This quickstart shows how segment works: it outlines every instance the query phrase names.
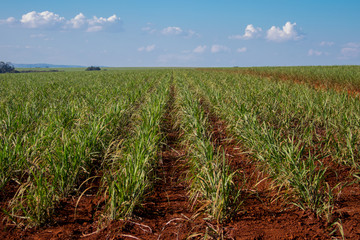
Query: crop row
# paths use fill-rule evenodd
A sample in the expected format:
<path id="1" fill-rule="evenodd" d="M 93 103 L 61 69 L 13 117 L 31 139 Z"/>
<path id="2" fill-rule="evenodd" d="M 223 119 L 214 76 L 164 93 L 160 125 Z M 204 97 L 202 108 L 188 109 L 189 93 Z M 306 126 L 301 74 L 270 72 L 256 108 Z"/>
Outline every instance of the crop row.
<path id="1" fill-rule="evenodd" d="M 109 71 L 101 73 L 55 73 L 6 75 L 0 87 L 0 189 L 5 189 L 8 184 L 16 184 L 18 190 L 6 209 L 9 219 L 16 223 L 30 226 L 43 224 L 52 219 L 59 201 L 70 196 L 82 197 L 82 184 L 95 177 L 102 177 L 99 191 L 105 203 L 104 207 L 100 206 L 103 218 L 110 221 L 131 217 L 135 209 L 140 206 L 154 185 L 163 136 L 161 127 L 171 88 L 176 89 L 173 116 L 181 128 L 181 144 L 187 150 L 188 178 L 190 199 L 197 209 L 205 209 L 212 218 L 221 221 L 236 211 L 243 200 L 237 174 L 242 169 L 231 169 L 223 149 L 214 143 L 208 114 L 205 110 L 204 101 L 216 115 L 225 120 L 241 145 L 250 150 L 254 158 L 281 191 L 282 197 L 303 209 L 308 209 L 330 221 L 334 206 L 334 198 L 341 185 L 327 182 L 328 167 L 333 163 L 349 166 L 357 173 L 360 169 L 360 99 L 333 90 L 320 91 L 306 85 L 251 76 L 211 71 L 181 70 L 146 71 Z M 355 172 L 354 179 L 359 176 Z"/>
<path id="2" fill-rule="evenodd" d="M 76 195 L 82 182 L 93 174 L 96 168 L 100 168 L 104 153 L 113 140 L 119 137 L 123 127 L 128 123 L 130 114 L 141 97 L 152 88 L 156 87 L 158 80 L 163 73 L 143 73 L 125 72 L 121 74 L 109 72 L 105 74 L 58 73 L 48 74 L 16 75 L 16 78 L 10 77 L 4 80 L 1 89 L 1 96 L 0 115 L 2 120 L 0 134 L 1 139 L 0 152 L 0 173 L 1 187 L 11 180 L 19 184 L 17 194 L 10 203 L 8 214 L 11 220 L 18 223 L 24 222 L 28 225 L 38 225 L 49 221 L 53 214 L 54 208 L 60 199 L 72 194 Z"/>
<path id="3" fill-rule="evenodd" d="M 214 71 L 221 71 L 229 73 L 244 74 L 262 77 L 268 77 L 274 80 L 286 80 L 292 82 L 304 83 L 312 86 L 330 89 L 332 88 L 341 91 L 359 92 L 360 88 L 360 66 L 294 66 L 292 67 L 250 67 L 226 69 L 207 69 Z"/>
<path id="4" fill-rule="evenodd" d="M 145 193 L 151 191 L 154 180 L 154 170 L 157 166 L 157 156 L 159 147 L 162 140 L 161 123 L 169 93 L 169 76 L 160 81 L 156 91 L 148 96 L 143 105 L 133 119 L 132 125 L 132 129 L 127 138 L 113 149 L 107 162 L 107 172 L 104 177 L 106 208 L 106 217 L 111 220 L 130 217 L 135 207 L 138 207 L 144 198 Z"/>
<path id="5" fill-rule="evenodd" d="M 192 81 L 194 85 L 198 86 L 199 90 L 213 105 L 217 113 L 225 119 L 231 126 L 233 131 L 238 137 L 240 141 L 253 151 L 253 155 L 264 164 L 268 172 L 277 183 L 288 190 L 290 196 L 295 195 L 294 203 L 304 209 L 311 209 L 319 215 L 325 215 L 329 220 L 333 206 L 333 191 L 337 186 L 330 187 L 325 180 L 327 166 L 324 165 L 324 159 L 349 165 L 359 171 L 359 156 L 360 130 L 359 122 L 360 112 L 358 99 L 349 97 L 346 93 L 340 94 L 334 91 L 320 92 L 303 85 L 298 85 L 285 82 L 275 82 L 265 78 L 242 75 L 228 75 L 212 73 L 198 73 L 192 73 Z"/>
<path id="6" fill-rule="evenodd" d="M 233 180 L 236 173 L 231 171 L 222 149 L 217 149 L 215 145 L 212 141 L 208 117 L 200 103 L 200 99 L 189 87 L 188 80 L 178 73 L 175 78 L 178 88 L 178 95 L 176 103 L 178 111 L 178 117 L 181 128 L 184 133 L 182 141 L 188 150 L 188 154 L 189 158 L 188 163 L 189 167 L 190 197 L 195 205 L 201 202 L 201 208 L 206 209 L 209 215 L 218 221 L 220 221 L 229 216 L 230 212 L 234 212 L 237 210 L 236 205 L 238 205 L 240 193 L 239 189 L 235 185 Z"/>

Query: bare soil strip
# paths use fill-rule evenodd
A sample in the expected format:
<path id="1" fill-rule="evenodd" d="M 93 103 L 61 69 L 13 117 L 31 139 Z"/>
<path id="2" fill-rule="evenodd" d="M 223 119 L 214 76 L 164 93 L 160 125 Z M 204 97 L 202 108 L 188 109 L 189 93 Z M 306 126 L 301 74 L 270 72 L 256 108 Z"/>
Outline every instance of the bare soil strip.
<path id="1" fill-rule="evenodd" d="M 98 209 L 99 198 L 97 195 L 100 179 L 88 183 L 89 189 L 82 197 L 80 201 L 78 201 L 78 197 L 71 197 L 61 200 L 55 211 L 54 222 L 50 223 L 46 226 L 31 228 L 28 229 L 24 228 L 19 228 L 6 222 L 5 218 L 5 214 L 1 213 L 0 217 L 2 221 L 0 225 L 0 239 L 9 239 L 7 240 L 16 239 L 78 239 L 84 234 L 94 232 L 97 228 L 97 224 L 98 214 L 102 213 Z M 18 185 L 12 184 L 8 184 L 6 187 L 8 191 L 6 192 L 7 197 L 1 199 L 1 203 L 0 207 L 6 209 L 8 201 L 15 195 L 15 192 Z"/>
<path id="2" fill-rule="evenodd" d="M 243 174 L 248 181 L 245 187 L 243 197 L 246 198 L 241 211 L 236 214 L 231 220 L 222 224 L 223 236 L 228 239 L 329 239 L 329 228 L 323 220 L 319 219 L 312 213 L 307 211 L 303 211 L 292 205 L 284 202 L 278 197 L 283 193 L 278 193 L 272 188 L 271 179 L 266 178 L 266 174 L 262 173 L 257 165 L 248 154 L 244 154 L 243 147 L 232 138 L 226 131 L 227 127 L 225 122 L 215 115 L 203 101 L 203 105 L 205 110 L 208 114 L 212 130 L 214 142 L 225 151 L 227 159 L 233 170 L 236 170 Z"/>
<path id="3" fill-rule="evenodd" d="M 248 180 L 247 190 L 256 194 L 250 196 L 244 203 L 244 207 L 245 215 L 251 213 L 250 209 L 255 212 L 253 220 L 261 222 L 261 218 L 269 222 L 268 226 L 263 225 L 264 231 L 270 234 L 269 236 L 263 235 L 265 238 L 277 238 L 282 236 L 286 239 L 294 237 L 318 237 L 319 232 L 323 231 L 320 238 L 329 238 L 329 232 L 335 228 L 339 229 L 331 236 L 341 238 L 340 229 L 342 228 L 344 235 L 347 239 L 360 239 L 360 189 L 359 182 L 354 182 L 354 171 L 349 167 L 335 162 L 329 158 L 321 161 L 327 168 L 326 181 L 332 189 L 340 183 L 339 187 L 334 189 L 334 196 L 336 197 L 334 203 L 334 210 L 332 218 L 332 222 L 338 221 L 343 226 L 335 225 L 331 227 L 324 220 L 318 219 L 312 213 L 302 211 L 293 206 L 284 203 L 272 201 L 280 194 L 271 189 L 272 184 L 270 179 L 266 179 L 267 175 L 261 172 L 249 155 L 243 153 L 240 145 L 233 139 L 228 139 L 228 135 L 226 132 L 226 123 L 218 118 L 209 108 L 206 104 L 202 104 L 209 115 L 209 119 L 213 128 L 213 137 L 216 144 L 223 147 L 226 153 L 229 163 L 234 170 L 238 170 L 244 174 Z M 271 235 L 274 229 L 286 229 L 279 235 Z M 260 229 L 262 227 L 250 222 L 249 227 L 256 229 Z M 248 223 L 238 219 L 236 224 L 242 225 Z M 274 224 L 274 221 L 279 222 L 283 221 L 282 224 Z M 259 181 L 261 183 L 256 185 Z"/>
<path id="4" fill-rule="evenodd" d="M 192 232 L 196 232 L 203 225 L 198 218 L 194 219 L 194 211 L 192 211 L 187 194 L 188 185 L 185 180 L 186 176 L 186 149 L 180 144 L 180 130 L 175 128 L 175 120 L 173 116 L 174 112 L 174 105 L 175 91 L 173 86 L 171 86 L 170 97 L 167 105 L 167 109 L 161 127 L 165 137 L 161 152 L 159 155 L 160 160 L 156 173 L 157 181 L 155 182 L 153 191 L 148 196 L 143 204 L 143 208 L 135 210 L 133 219 L 123 223 L 121 228 L 109 235 L 116 237 L 127 239 L 135 238 L 142 239 L 186 239 Z"/>
<path id="5" fill-rule="evenodd" d="M 78 187 L 81 185 L 79 196 L 70 196 L 61 200 L 55 210 L 55 214 L 53 221 L 44 226 L 26 229 L 19 228 L 6 222 L 5 215 L 1 210 L 0 215 L 1 222 L 0 225 L 0 239 L 7 239 L 9 240 L 16 239 L 76 239 L 83 238 L 98 239 L 98 237 L 99 222 L 105 202 L 102 196 L 98 194 L 101 184 L 101 179 L 103 175 L 102 164 L 102 158 L 99 157 L 94 160 L 90 175 L 91 177 L 87 179 L 83 176 L 80 176 Z M 14 197 L 20 185 L 14 181 L 10 181 L 4 188 L 3 192 L 0 193 L 0 209 L 6 209 L 9 201 Z M 124 137 L 131 127 L 131 116 L 139 109 L 145 98 L 141 97 L 134 104 L 129 112 L 124 117 L 125 122 L 118 131 L 119 136 Z M 153 86 L 147 90 L 150 93 L 156 88 Z"/>
<path id="6" fill-rule="evenodd" d="M 332 187 L 336 186 L 337 184 L 341 184 L 334 191 L 335 197 L 333 219 L 339 219 L 343 229 L 344 235 L 346 239 L 360 239 L 360 188 L 359 179 L 355 180 L 354 172 L 351 168 L 334 162 L 330 160 L 326 161 L 322 162 L 328 167 L 327 172 L 326 180 L 328 184 Z"/>

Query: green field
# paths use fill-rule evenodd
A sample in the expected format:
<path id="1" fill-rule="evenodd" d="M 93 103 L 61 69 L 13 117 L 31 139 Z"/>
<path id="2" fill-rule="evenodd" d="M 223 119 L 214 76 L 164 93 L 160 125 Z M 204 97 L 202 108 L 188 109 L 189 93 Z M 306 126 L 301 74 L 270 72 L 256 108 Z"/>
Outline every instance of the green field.
<path id="1" fill-rule="evenodd" d="M 174 97 L 174 111 L 171 115 L 181 133 L 179 143 L 186 153 L 186 180 L 190 202 L 208 218 L 220 223 L 232 220 L 241 208 L 246 210 L 246 198 L 250 196 L 245 186 L 251 176 L 230 164 L 224 150 L 214 141 L 209 112 L 225 122 L 227 133 L 249 157 L 258 170 L 265 174 L 278 193 L 277 198 L 303 211 L 310 211 L 329 225 L 329 234 L 334 229 L 345 235 L 353 230 L 346 228 L 347 221 L 338 212 L 340 195 L 358 187 L 360 167 L 360 101 L 358 94 L 360 87 L 360 66 L 330 66 L 326 67 L 289 67 L 182 69 L 111 68 L 106 71 L 86 72 L 81 69 L 57 69 L 65 72 L 0 74 L 0 189 L 5 192 L 10 186 L 16 189 L 12 197 L 3 204 L 4 215 L 8 221 L 18 226 L 41 226 L 52 221 L 56 215 L 59 204 L 65 199 L 76 198 L 80 203 L 90 188 L 89 182 L 98 181 L 94 195 L 98 196 L 97 219 L 99 225 L 122 219 L 133 218 L 142 207 L 157 180 L 156 170 L 160 165 L 160 153 L 165 140 L 161 125 L 170 99 Z"/>

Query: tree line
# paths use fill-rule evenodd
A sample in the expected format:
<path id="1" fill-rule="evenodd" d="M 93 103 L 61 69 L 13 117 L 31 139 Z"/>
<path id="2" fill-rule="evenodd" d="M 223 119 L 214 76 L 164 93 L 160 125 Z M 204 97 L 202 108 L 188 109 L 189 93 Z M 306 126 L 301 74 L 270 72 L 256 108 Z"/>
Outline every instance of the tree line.
<path id="1" fill-rule="evenodd" d="M 15 68 L 11 63 L 7 62 L 2 62 L 1 60 L 0 65 L 0 73 L 13 73 L 18 72 L 15 69 Z"/>

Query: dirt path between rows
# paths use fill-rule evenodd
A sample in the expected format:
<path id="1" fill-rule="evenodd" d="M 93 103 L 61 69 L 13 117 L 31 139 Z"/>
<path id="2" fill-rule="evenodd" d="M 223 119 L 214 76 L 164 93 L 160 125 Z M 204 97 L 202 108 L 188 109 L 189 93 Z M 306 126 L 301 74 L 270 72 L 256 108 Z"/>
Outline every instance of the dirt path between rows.
<path id="1" fill-rule="evenodd" d="M 90 188 L 78 203 L 78 198 L 69 198 L 62 201 L 57 209 L 56 224 L 46 227 L 23 230 L 10 225 L 0 224 L 0 239 L 146 239 L 202 239 L 206 236 L 211 239 L 330 239 L 330 231 L 335 229 L 309 211 L 303 211 L 291 204 L 285 202 L 279 198 L 283 193 L 272 187 L 272 180 L 262 171 L 260 166 L 231 135 L 227 129 L 227 124 L 216 115 L 204 100 L 200 101 L 209 119 L 211 136 L 215 148 L 223 149 L 227 160 L 233 170 L 239 171 L 247 180 L 243 188 L 242 195 L 244 202 L 240 210 L 230 219 L 220 224 L 206 220 L 204 214 L 198 213 L 192 208 L 188 198 L 188 182 L 186 182 L 186 149 L 181 144 L 181 131 L 175 127 L 175 117 L 174 101 L 176 97 L 176 89 L 171 85 L 170 95 L 161 127 L 164 137 L 163 143 L 159 156 L 159 164 L 156 170 L 156 179 L 153 189 L 142 204 L 142 208 L 136 209 L 132 218 L 125 221 L 114 221 L 104 229 L 98 231 L 101 205 L 101 197 L 97 196 L 97 190 L 100 184 L 99 179 L 95 178 L 94 182 L 90 182 L 85 186 Z M 345 188 L 335 203 L 335 217 L 341 217 L 346 239 L 360 239 L 360 212 L 359 208 L 360 190 L 357 184 Z M 9 185 L 1 195 L 1 208 L 14 194 L 15 188 Z M 331 173 L 328 177 L 328 181 L 338 181 L 347 175 L 342 171 L 339 175 Z M 235 184 L 242 184 L 243 178 L 239 177 L 235 179 Z M 77 216 L 74 215 L 74 210 L 77 205 Z M 340 238 L 338 231 L 334 236 Z"/>
<path id="2" fill-rule="evenodd" d="M 231 220 L 222 224 L 223 234 L 225 238 L 230 239 L 329 239 L 329 228 L 324 220 L 319 219 L 312 213 L 307 211 L 303 211 L 294 206 L 283 201 L 279 197 L 282 193 L 277 193 L 267 175 L 260 170 L 260 166 L 248 154 L 244 153 L 244 148 L 232 138 L 228 135 L 226 122 L 215 115 L 203 100 L 202 104 L 209 117 L 214 142 L 226 152 L 227 159 L 233 170 L 236 170 L 244 174 L 246 181 L 244 192 L 245 201 L 241 211 L 236 214 Z"/>
<path id="3" fill-rule="evenodd" d="M 107 230 L 111 233 L 108 227 L 99 232 L 101 226 L 100 222 L 105 201 L 103 197 L 99 192 L 102 184 L 101 181 L 104 172 L 102 162 L 102 157 L 98 156 L 93 161 L 93 165 L 90 174 L 91 177 L 80 176 L 78 181 L 79 193 L 60 200 L 55 209 L 52 221 L 45 225 L 32 228 L 20 227 L 7 220 L 6 214 L 0 211 L 0 239 L 16 240 L 19 239 L 34 239 L 38 240 L 47 239 L 59 239 L 63 240 L 70 239 L 103 239 L 107 237 L 107 232 L 104 236 L 104 232 Z M 131 127 L 131 120 L 133 115 L 140 107 L 144 100 L 143 95 L 129 108 L 130 110 L 124 115 L 122 125 L 118 127 L 118 135 L 120 140 L 126 136 Z M 8 204 L 15 195 L 19 187 L 19 183 L 11 180 L 4 188 L 0 195 L 0 209 L 8 210 Z M 154 91 L 155 87 L 151 86 L 147 91 L 150 93 Z M 114 226 L 123 225 L 123 222 L 116 222 Z"/>
<path id="4" fill-rule="evenodd" d="M 327 172 L 326 181 L 331 187 L 335 187 L 334 192 L 335 198 L 334 202 L 333 219 L 340 219 L 341 226 L 343 230 L 346 239 L 360 239 L 360 186 L 359 181 L 360 179 L 356 179 L 354 169 L 347 166 L 342 165 L 331 160 L 325 160 L 324 163 L 327 168 Z"/>
<path id="5" fill-rule="evenodd" d="M 142 204 L 143 208 L 136 209 L 134 213 L 134 217 L 123 226 L 122 229 L 112 236 L 125 239 L 185 239 L 192 234 L 195 234 L 203 228 L 203 223 L 201 215 L 195 215 L 188 198 L 188 184 L 186 180 L 186 151 L 185 147 L 181 145 L 180 136 L 180 130 L 175 127 L 174 108 L 174 102 L 176 95 L 175 88 L 171 86 L 170 91 L 170 95 L 163 120 L 161 124 L 161 128 L 164 135 L 164 143 L 161 150 L 159 164 L 155 174 L 157 178 L 153 190 Z"/>

